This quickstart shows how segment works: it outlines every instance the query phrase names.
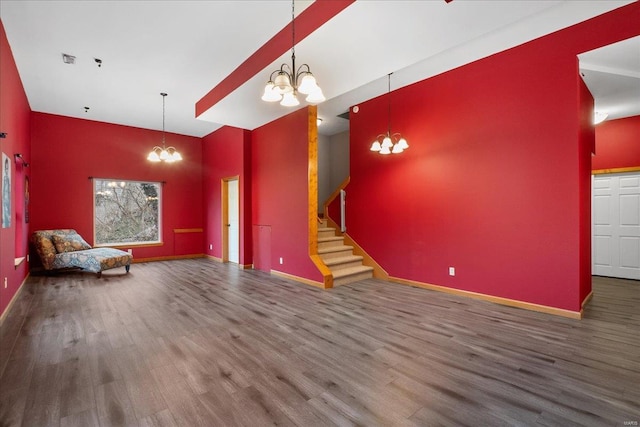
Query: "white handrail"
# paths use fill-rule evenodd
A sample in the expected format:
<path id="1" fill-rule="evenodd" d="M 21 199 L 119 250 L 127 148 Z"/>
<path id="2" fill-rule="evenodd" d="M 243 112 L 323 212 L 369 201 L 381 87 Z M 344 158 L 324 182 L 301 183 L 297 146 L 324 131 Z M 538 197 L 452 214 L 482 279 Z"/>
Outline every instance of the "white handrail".
<path id="1" fill-rule="evenodd" d="M 346 191 L 342 189 L 340 191 L 340 202 L 341 228 L 341 232 L 344 233 L 346 232 L 346 208 L 345 210 L 346 204 Z"/>

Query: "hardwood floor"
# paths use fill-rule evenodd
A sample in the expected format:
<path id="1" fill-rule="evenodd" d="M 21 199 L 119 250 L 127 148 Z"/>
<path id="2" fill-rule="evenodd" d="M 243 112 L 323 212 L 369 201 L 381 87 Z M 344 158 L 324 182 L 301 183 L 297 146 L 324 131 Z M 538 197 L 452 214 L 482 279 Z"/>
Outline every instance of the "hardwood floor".
<path id="1" fill-rule="evenodd" d="M 325 291 L 253 271 L 199 259 L 133 265 L 130 275 L 115 269 L 105 272 L 100 280 L 94 274 L 72 273 L 49 277 L 30 277 L 2 328 L 0 355 L 0 426 L 112 426 L 120 425 L 161 426 L 363 425 L 406 426 L 463 425 L 620 426 L 640 423 L 640 282 L 594 277 L 594 296 L 582 320 L 574 320 L 371 279 Z"/>

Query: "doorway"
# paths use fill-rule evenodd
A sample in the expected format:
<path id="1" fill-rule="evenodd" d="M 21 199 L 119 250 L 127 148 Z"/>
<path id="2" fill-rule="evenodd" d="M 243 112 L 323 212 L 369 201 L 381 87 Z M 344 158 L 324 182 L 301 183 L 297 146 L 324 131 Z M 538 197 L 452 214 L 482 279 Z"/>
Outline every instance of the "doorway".
<path id="1" fill-rule="evenodd" d="M 592 176 L 592 274 L 611 277 L 640 280 L 640 172 L 615 174 L 597 175 Z"/>
<path id="2" fill-rule="evenodd" d="M 224 178 L 222 181 L 222 257 L 223 262 L 228 262 L 239 263 L 239 177 Z"/>

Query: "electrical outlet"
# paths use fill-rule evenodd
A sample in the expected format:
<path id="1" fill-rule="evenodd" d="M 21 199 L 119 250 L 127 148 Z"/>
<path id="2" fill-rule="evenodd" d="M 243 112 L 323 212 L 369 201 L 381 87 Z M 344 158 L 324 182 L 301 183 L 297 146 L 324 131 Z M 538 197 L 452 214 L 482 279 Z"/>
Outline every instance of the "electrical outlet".
<path id="1" fill-rule="evenodd" d="M 30 260 L 30 256 L 28 253 L 26 256 L 26 261 L 29 262 Z"/>
<path id="2" fill-rule="evenodd" d="M 283 257 L 280 257 L 279 260 L 279 262 L 282 266 L 283 262 Z"/>
<path id="3" fill-rule="evenodd" d="M 209 250 L 213 250 L 213 244 L 210 244 L 209 246 Z"/>
<path id="4" fill-rule="evenodd" d="M 8 279 L 6 276 L 4 279 L 4 288 L 6 289 L 8 285 Z"/>
<path id="5" fill-rule="evenodd" d="M 451 276 L 455 276 L 455 267 L 449 267 L 449 275 Z"/>

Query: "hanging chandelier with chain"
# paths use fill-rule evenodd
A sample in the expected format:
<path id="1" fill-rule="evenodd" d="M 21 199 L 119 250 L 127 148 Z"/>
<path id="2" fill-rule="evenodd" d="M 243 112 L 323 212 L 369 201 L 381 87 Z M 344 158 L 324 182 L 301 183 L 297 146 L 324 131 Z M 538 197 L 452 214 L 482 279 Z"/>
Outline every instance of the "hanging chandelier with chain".
<path id="1" fill-rule="evenodd" d="M 152 162 L 158 162 L 163 161 L 169 163 L 171 163 L 182 160 L 182 157 L 178 151 L 172 146 L 166 148 L 165 137 L 165 99 L 168 93 L 159 93 L 163 98 L 162 134 L 162 146 L 157 146 L 153 147 L 152 151 L 148 154 L 147 159 Z"/>
<path id="2" fill-rule="evenodd" d="M 370 150 L 384 155 L 389 154 L 397 154 L 402 153 L 405 149 L 410 148 L 405 138 L 399 133 L 391 133 L 391 86 L 390 81 L 392 73 L 388 73 L 388 92 L 387 96 L 388 102 L 388 124 L 387 133 L 378 135 L 372 144 Z"/>
<path id="3" fill-rule="evenodd" d="M 296 42 L 295 37 L 295 1 L 292 1 L 292 19 L 291 23 L 292 31 L 292 55 L 291 66 L 284 62 L 279 69 L 272 72 L 268 81 L 265 86 L 263 95 L 261 99 L 267 102 L 280 102 L 280 105 L 288 107 L 299 106 L 298 94 L 307 95 L 305 101 L 311 104 L 317 104 L 326 100 L 312 73 L 308 64 L 302 64 L 296 70 L 295 46 Z"/>

